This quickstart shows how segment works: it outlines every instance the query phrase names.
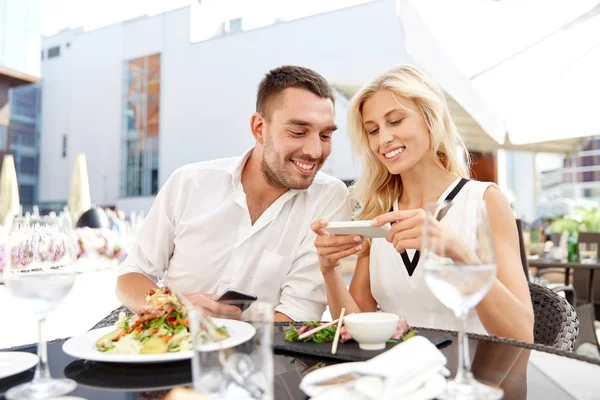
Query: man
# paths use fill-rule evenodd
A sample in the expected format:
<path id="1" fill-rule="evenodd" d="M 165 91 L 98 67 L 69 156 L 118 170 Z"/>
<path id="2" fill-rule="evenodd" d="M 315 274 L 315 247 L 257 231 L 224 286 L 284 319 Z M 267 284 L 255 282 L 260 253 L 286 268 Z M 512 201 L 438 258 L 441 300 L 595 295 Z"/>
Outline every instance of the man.
<path id="1" fill-rule="evenodd" d="M 339 180 L 318 172 L 331 152 L 332 135 L 337 128 L 334 121 L 334 93 L 323 77 L 309 69 L 295 66 L 283 66 L 270 71 L 261 82 L 258 89 L 255 113 L 251 116 L 250 126 L 257 145 L 240 157 L 201 162 L 184 166 L 176 170 L 159 192 L 140 232 L 135 248 L 120 268 L 116 293 L 124 305 L 135 312 L 146 305 L 145 294 L 166 274 L 165 283 L 177 292 L 183 294 L 193 303 L 213 313 L 229 313 L 240 310 L 236 307 L 215 302 L 217 295 L 230 288 L 251 292 L 274 305 L 275 321 L 319 320 L 326 307 L 326 295 L 310 224 L 321 216 L 333 220 L 348 220 L 350 213 L 346 186 Z"/>

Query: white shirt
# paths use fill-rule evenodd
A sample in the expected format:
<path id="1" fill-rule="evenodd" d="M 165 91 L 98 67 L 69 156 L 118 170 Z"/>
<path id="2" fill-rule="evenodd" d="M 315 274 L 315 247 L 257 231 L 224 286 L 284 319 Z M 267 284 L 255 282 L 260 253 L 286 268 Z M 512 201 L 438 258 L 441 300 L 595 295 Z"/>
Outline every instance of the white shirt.
<path id="1" fill-rule="evenodd" d="M 408 273 L 401 256 L 395 249 L 392 244 L 383 239 L 373 239 L 370 254 L 370 277 L 372 294 L 379 305 L 384 312 L 391 312 L 405 317 L 406 321 L 413 326 L 452 330 L 458 330 L 458 323 L 454 313 L 443 305 L 431 292 L 425 282 L 421 257 L 411 277 Z M 453 201 L 453 205 L 440 222 L 450 229 L 457 226 L 475 226 L 475 213 L 468 206 L 470 200 L 483 199 L 484 194 L 488 187 L 495 184 L 489 182 L 469 181 L 458 193 Z M 487 334 L 474 309 L 469 314 L 467 331 L 472 333 Z M 474 228 L 472 232 L 461 232 L 461 236 L 473 250 L 475 246 Z M 439 202 L 443 201 L 456 185 L 461 181 L 458 177 L 439 198 Z M 408 258 L 412 261 L 415 255 L 415 250 L 407 249 Z M 394 211 L 398 210 L 397 200 L 394 204 Z"/>
<path id="2" fill-rule="evenodd" d="M 167 285 L 184 294 L 196 292 L 220 294 L 230 287 L 256 294 L 260 300 L 270 301 L 276 310 L 295 320 L 320 320 L 327 303 L 324 282 L 319 269 L 318 257 L 314 243 L 315 235 L 310 229 L 311 222 L 323 217 L 333 220 L 349 220 L 351 211 L 347 187 L 342 181 L 319 172 L 307 190 L 288 190 L 269 207 L 252 226 L 244 190 L 241 183 L 241 172 L 250 154 L 250 150 L 240 157 L 213 160 L 183 166 L 174 172 L 159 192 L 138 235 L 137 242 L 132 252 L 119 268 L 118 275 L 134 272 L 141 273 L 156 282 L 167 273 Z"/>

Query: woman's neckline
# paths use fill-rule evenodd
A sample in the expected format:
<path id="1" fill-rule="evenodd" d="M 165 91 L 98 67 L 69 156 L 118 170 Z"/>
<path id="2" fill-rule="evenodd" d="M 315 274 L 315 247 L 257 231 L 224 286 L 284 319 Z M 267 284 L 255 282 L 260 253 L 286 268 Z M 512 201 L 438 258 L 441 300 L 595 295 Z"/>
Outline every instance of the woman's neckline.
<path id="1" fill-rule="evenodd" d="M 457 177 L 446 189 L 439 197 L 436 203 L 440 203 L 454 188 L 461 180 L 462 179 L 461 177 Z M 400 199 L 396 198 L 393 203 L 393 211 L 399 211 L 399 200 Z"/>

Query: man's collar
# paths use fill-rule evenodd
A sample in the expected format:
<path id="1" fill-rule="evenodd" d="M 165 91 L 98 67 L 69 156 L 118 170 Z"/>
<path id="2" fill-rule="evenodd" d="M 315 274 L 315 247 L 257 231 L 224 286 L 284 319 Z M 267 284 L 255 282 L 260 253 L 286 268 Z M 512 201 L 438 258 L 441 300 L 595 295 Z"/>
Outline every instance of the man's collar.
<path id="1" fill-rule="evenodd" d="M 232 177 L 232 182 L 233 186 L 237 188 L 241 182 L 241 175 L 245 165 L 253 151 L 254 146 L 243 153 L 239 158 L 237 163 L 233 163 L 226 169 L 228 173 L 230 173 Z"/>

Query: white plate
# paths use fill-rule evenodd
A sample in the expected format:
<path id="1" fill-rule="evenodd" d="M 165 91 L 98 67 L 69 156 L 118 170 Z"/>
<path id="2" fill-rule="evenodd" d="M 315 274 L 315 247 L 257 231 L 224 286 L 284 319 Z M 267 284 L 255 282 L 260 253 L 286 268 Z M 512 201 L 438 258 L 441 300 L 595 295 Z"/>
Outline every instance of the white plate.
<path id="1" fill-rule="evenodd" d="M 38 356 L 34 354 L 26 352 L 0 352 L 0 379 L 2 379 L 25 371 L 35 366 L 38 362 Z"/>
<path id="2" fill-rule="evenodd" d="M 114 354 L 101 352 L 96 349 L 96 342 L 99 338 L 112 331 L 115 330 L 114 325 L 109 327 L 101 328 L 87 332 L 83 335 L 71 338 L 64 343 L 62 348 L 65 353 L 76 358 L 94 361 L 120 363 L 157 363 L 191 359 L 193 351 L 156 354 Z M 251 339 L 256 332 L 254 327 L 250 324 L 246 322 L 233 320 L 212 318 L 216 326 L 225 326 L 230 334 L 229 338 L 219 342 L 202 345 L 200 351 L 212 351 L 224 348 L 234 347 Z"/>

